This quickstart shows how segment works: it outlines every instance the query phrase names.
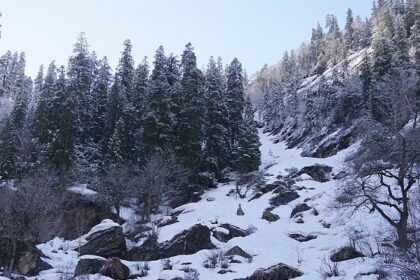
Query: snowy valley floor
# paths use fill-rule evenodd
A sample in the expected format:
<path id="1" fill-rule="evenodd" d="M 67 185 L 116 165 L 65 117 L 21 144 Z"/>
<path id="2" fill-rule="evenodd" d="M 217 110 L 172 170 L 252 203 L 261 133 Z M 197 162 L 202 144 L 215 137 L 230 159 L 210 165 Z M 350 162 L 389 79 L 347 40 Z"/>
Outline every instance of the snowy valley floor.
<path id="1" fill-rule="evenodd" d="M 211 242 L 224 252 L 237 245 L 254 256 L 251 263 L 240 257 L 241 263 L 231 263 L 229 269 L 233 271 L 225 274 L 218 274 L 220 267 L 213 269 L 204 269 L 203 264 L 211 250 L 204 250 L 192 255 L 177 256 L 170 258 L 174 269 L 162 271 L 162 261 L 151 261 L 148 276 L 139 279 L 171 279 L 184 276 L 182 263 L 190 262 L 189 267 L 196 269 L 200 275 L 199 279 L 222 279 L 230 280 L 249 276 L 259 268 L 266 268 L 279 263 L 283 263 L 301 270 L 305 275 L 295 279 L 304 280 L 324 279 L 319 272 L 325 259 L 329 260 L 333 251 L 349 244 L 349 231 L 356 229 L 361 234 L 368 236 L 379 227 L 380 220 L 375 214 L 359 213 L 350 218 L 338 210 L 333 210 L 329 207 L 339 188 L 339 181 L 332 179 L 327 182 L 321 183 L 304 174 L 295 184 L 300 187 L 298 191 L 299 197 L 288 204 L 277 207 L 272 212 L 280 216 L 279 220 L 271 223 L 261 218 L 263 211 L 270 206 L 269 199 L 274 196 L 270 191 L 258 199 L 247 202 L 253 194 L 249 193 L 247 198 L 241 199 L 234 195 L 226 196 L 234 188 L 235 184 L 222 184 L 216 189 L 206 192 L 200 202 L 184 205 L 174 210 L 184 210 L 178 217 L 179 222 L 161 228 L 159 234 L 159 242 L 170 240 L 174 235 L 199 223 L 207 226 L 211 229 L 225 223 L 231 224 L 244 229 L 255 227 L 256 231 L 248 236 L 234 238 L 223 244 L 212 236 Z M 337 174 L 343 166 L 342 161 L 351 148 L 341 152 L 335 156 L 323 159 L 301 157 L 298 149 L 286 149 L 284 142 L 274 144 L 270 136 L 260 133 L 262 160 L 262 166 L 272 166 L 267 169 L 269 183 L 276 181 L 276 176 L 289 174 L 286 170 L 294 167 L 298 169 L 315 164 L 323 164 L 333 167 L 333 174 Z M 50 259 L 44 259 L 55 268 L 42 273 L 37 279 L 64 279 L 63 274 L 73 272 L 78 260 L 77 252 L 70 250 L 77 245 L 78 240 L 70 242 L 58 238 L 38 246 Z M 359 279 L 363 280 L 378 279 L 373 275 L 363 275 L 375 270 L 376 259 L 366 257 L 345 261 L 338 264 L 340 276 L 331 279 Z M 303 202 L 316 209 L 319 215 L 314 215 L 313 211 L 303 212 L 303 223 L 296 223 L 297 218 L 290 218 L 291 211 L 298 204 Z M 318 238 L 305 242 L 299 242 L 289 237 L 289 234 L 314 235 Z M 124 261 L 133 275 L 137 273 L 138 263 Z M 240 202 L 245 213 L 245 216 L 237 216 L 236 212 Z M 107 279 L 103 276 L 94 275 L 89 279 Z M 324 224 L 332 224 L 328 229 Z"/>

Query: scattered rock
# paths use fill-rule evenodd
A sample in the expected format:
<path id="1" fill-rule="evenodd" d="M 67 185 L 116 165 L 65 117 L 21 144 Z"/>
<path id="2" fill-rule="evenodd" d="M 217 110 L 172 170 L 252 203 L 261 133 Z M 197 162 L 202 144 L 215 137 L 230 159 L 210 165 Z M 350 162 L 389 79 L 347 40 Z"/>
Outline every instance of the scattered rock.
<path id="1" fill-rule="evenodd" d="M 228 230 L 229 233 L 228 234 L 222 231 L 217 231 L 216 229 L 213 233 L 214 237 L 221 242 L 227 243 L 225 242 L 227 242 L 233 238 L 240 237 L 244 237 L 248 235 L 247 231 L 235 226 L 228 224 L 222 224 L 218 227 Z"/>
<path id="2" fill-rule="evenodd" d="M 304 222 L 303 218 L 299 217 L 296 221 L 297 224 L 303 224 Z"/>
<path id="3" fill-rule="evenodd" d="M 211 233 L 208 227 L 200 224 L 197 224 L 187 230 L 185 230 L 174 237 L 169 241 L 159 244 L 156 237 L 153 236 L 146 240 L 141 246 L 132 248 L 126 255 L 125 259 L 132 261 L 151 261 L 166 258 L 168 258 L 179 255 L 189 255 L 205 249 L 214 249 L 215 247 L 210 240 Z"/>
<path id="4" fill-rule="evenodd" d="M 361 257 L 365 257 L 365 255 L 357 251 L 353 248 L 349 246 L 346 246 L 341 248 L 330 257 L 331 261 L 335 262 L 339 262 L 352 259 Z"/>
<path id="5" fill-rule="evenodd" d="M 244 251 L 243 249 L 238 246 L 236 246 L 230 249 L 226 252 L 223 254 L 226 256 L 240 256 L 244 258 L 248 259 L 252 258 L 252 256 Z"/>
<path id="6" fill-rule="evenodd" d="M 309 207 L 306 203 L 301 203 L 294 207 L 294 208 L 291 213 L 290 218 L 294 217 L 296 214 L 304 212 L 309 210 L 313 208 Z"/>
<path id="7" fill-rule="evenodd" d="M 272 192 L 278 194 L 270 199 L 270 203 L 273 207 L 277 207 L 281 205 L 285 205 L 298 198 L 299 198 L 299 196 L 297 192 L 281 185 Z"/>
<path id="8" fill-rule="evenodd" d="M 41 251 L 37 249 L 34 243 L 30 241 L 24 241 L 18 240 L 16 244 L 16 248 L 14 258 L 14 266 L 12 272 L 17 274 L 29 276 L 34 276 L 38 275 L 40 271 L 51 269 L 52 267 L 41 259 L 41 257 L 45 257 Z M 12 253 L 13 244 L 11 239 L 7 238 L 0 238 L 0 267 L 7 265 L 13 257 L 13 251 Z"/>
<path id="9" fill-rule="evenodd" d="M 316 164 L 311 166 L 307 166 L 298 171 L 294 176 L 295 177 L 305 174 L 309 175 L 314 181 L 321 182 L 326 182 L 330 180 L 330 178 L 329 174 L 332 172 L 333 168 L 326 165 Z"/>
<path id="10" fill-rule="evenodd" d="M 208 197 L 206 200 L 210 202 L 215 201 L 215 198 L 211 197 Z"/>
<path id="11" fill-rule="evenodd" d="M 274 222 L 280 219 L 280 217 L 276 214 L 272 213 L 271 211 L 265 210 L 262 215 L 262 219 L 264 219 L 270 222 Z"/>
<path id="12" fill-rule="evenodd" d="M 238 216 L 243 216 L 244 214 L 244 212 L 241 206 L 241 205 L 240 203 L 236 213 Z"/>
<path id="13" fill-rule="evenodd" d="M 289 237 L 297 241 L 302 242 L 306 242 L 317 238 L 317 236 L 315 235 L 310 235 L 294 234 L 289 234 Z"/>
<path id="14" fill-rule="evenodd" d="M 109 277 L 113 279 L 120 280 L 128 279 L 130 275 L 130 271 L 128 267 L 122 263 L 120 259 L 115 257 L 112 258 L 107 260 L 104 266 L 100 270 L 99 272 L 101 275 Z"/>
<path id="15" fill-rule="evenodd" d="M 106 261 L 105 259 L 99 258 L 95 257 L 97 258 L 81 258 L 77 264 L 75 271 L 75 276 L 94 274 L 95 274 L 99 273 L 100 269 L 105 265 Z"/>
<path id="16" fill-rule="evenodd" d="M 122 228 L 118 226 L 114 227 L 111 227 L 94 233 L 86 237 L 87 243 L 82 246 L 79 251 L 80 255 L 93 255 L 100 256 L 105 258 L 114 257 L 121 257 L 125 255 L 127 249 L 123 232 Z"/>
<path id="17" fill-rule="evenodd" d="M 259 269 L 253 273 L 250 277 L 245 278 L 245 280 L 286 280 L 291 279 L 302 276 L 304 272 L 302 272 L 297 269 L 287 265 L 280 263 L 278 264 L 265 269 Z"/>
<path id="18" fill-rule="evenodd" d="M 178 222 L 179 222 L 178 217 L 174 216 L 171 216 L 171 218 L 163 221 L 158 224 L 158 227 L 162 227 L 174 224 Z"/>

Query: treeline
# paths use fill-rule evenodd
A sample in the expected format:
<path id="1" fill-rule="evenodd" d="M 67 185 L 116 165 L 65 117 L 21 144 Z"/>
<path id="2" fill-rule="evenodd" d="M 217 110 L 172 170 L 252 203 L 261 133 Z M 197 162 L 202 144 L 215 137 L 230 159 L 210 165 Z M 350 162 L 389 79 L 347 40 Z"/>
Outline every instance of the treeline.
<path id="1" fill-rule="evenodd" d="M 340 30 L 336 17 L 332 15 L 327 15 L 325 29 L 319 24 L 312 31 L 310 42 L 302 44 L 298 49 L 285 54 L 283 60 L 277 65 L 270 67 L 265 66 L 253 79 L 250 88 L 268 130 L 278 132 L 292 147 L 306 141 L 315 145 L 332 133 L 342 128 L 357 127 L 356 122 L 366 118 L 400 129 L 410 119 L 417 121 L 420 105 L 420 4 L 418 0 L 381 0 L 373 3 L 372 16 L 366 19 L 354 17 L 351 9 L 348 10 L 344 30 Z M 315 151 L 310 149 L 304 152 L 309 155 L 322 156 L 330 155 L 337 151 L 323 150 Z M 347 131 L 348 138 L 357 139 L 354 131 Z M 396 114 L 400 119 L 396 120 Z"/>
<path id="2" fill-rule="evenodd" d="M 111 168 L 126 165 L 144 166 L 147 161 L 156 154 L 174 154 L 181 165 L 189 171 L 189 186 L 202 186 L 223 178 L 227 170 L 245 173 L 258 169 L 260 162 L 259 142 L 251 104 L 244 91 L 247 82 L 240 62 L 236 58 L 224 69 L 221 60 L 210 59 L 205 72 L 198 69 L 194 50 L 191 44 L 187 44 L 181 56 L 165 55 L 163 47 L 157 48 L 152 68 L 145 57 L 136 68 L 132 53 L 132 46 L 129 40 L 125 41 L 118 65 L 113 75 L 106 57 L 99 59 L 89 49 L 86 37 L 82 33 L 75 45 L 67 66 L 56 66 L 53 61 L 44 72 L 42 65 L 33 83 L 25 74 L 25 56 L 8 53 L 0 58 L 0 95 L 10 97 L 13 103 L 12 111 L 4 120 L 0 137 L 0 175 L 3 180 L 21 178 L 40 166 L 50 166 L 62 174 L 74 169 L 86 179 Z"/>

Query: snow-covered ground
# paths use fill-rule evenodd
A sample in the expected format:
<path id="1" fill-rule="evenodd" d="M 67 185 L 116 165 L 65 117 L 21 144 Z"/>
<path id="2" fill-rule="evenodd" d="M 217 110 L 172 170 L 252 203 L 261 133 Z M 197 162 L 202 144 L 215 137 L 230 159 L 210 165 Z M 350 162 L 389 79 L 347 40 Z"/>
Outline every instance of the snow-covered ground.
<path id="1" fill-rule="evenodd" d="M 380 220 L 375 214 L 359 213 L 350 218 L 341 212 L 330 207 L 340 185 L 338 181 L 333 180 L 323 183 L 317 182 L 308 176 L 303 175 L 296 185 L 304 187 L 297 193 L 301 196 L 289 204 L 275 208 L 272 212 L 280 216 L 279 220 L 271 223 L 261 218 L 264 209 L 270 206 L 269 201 L 273 194 L 269 192 L 258 199 L 247 202 L 252 193 L 244 200 L 234 195 L 226 196 L 234 188 L 235 184 L 222 184 L 216 189 L 206 192 L 201 201 L 184 205 L 174 211 L 183 210 L 178 218 L 180 222 L 159 228 L 159 242 L 169 240 L 178 233 L 198 223 L 214 228 L 221 224 L 228 223 L 244 229 L 253 227 L 257 230 L 248 236 L 234 238 L 224 244 L 212 237 L 212 242 L 223 251 L 238 246 L 254 256 L 251 263 L 239 257 L 242 263 L 231 263 L 229 269 L 234 272 L 219 275 L 220 268 L 210 269 L 203 268 L 203 262 L 210 253 L 210 250 L 203 250 L 193 255 L 177 256 L 170 259 L 173 266 L 171 271 L 162 271 L 162 261 L 149 261 L 150 269 L 148 276 L 139 279 L 171 279 L 184 274 L 179 270 L 184 268 L 186 263 L 192 263 L 187 266 L 198 270 L 201 279 L 233 279 L 250 276 L 257 268 L 266 268 L 281 262 L 301 270 L 305 275 L 295 279 L 306 280 L 324 279 L 319 272 L 323 265 L 323 261 L 328 260 L 334 250 L 349 244 L 349 232 L 356 230 L 368 235 L 377 227 Z M 276 181 L 276 176 L 289 174 L 285 169 L 300 168 L 318 163 L 331 166 L 336 174 L 343 168 L 343 161 L 347 153 L 351 152 L 354 146 L 332 157 L 324 159 L 301 157 L 299 149 L 286 149 L 286 145 L 282 142 L 274 144 L 271 137 L 260 132 L 262 159 L 262 167 L 270 166 L 267 170 L 269 184 Z M 56 268 L 42 274 L 41 279 L 60 279 L 60 273 L 73 270 L 78 260 L 77 253 L 71 250 L 77 241 L 68 242 L 57 238 L 38 247 L 50 258 L 45 260 Z M 332 279 L 358 279 L 365 280 L 376 279 L 376 276 L 362 276 L 361 273 L 367 273 L 375 270 L 375 258 L 360 258 L 338 263 L 340 276 Z M 296 223 L 296 219 L 290 217 L 293 207 L 304 201 L 320 213 L 315 216 L 311 210 L 303 213 L 304 223 Z M 288 236 L 293 233 L 318 236 L 317 238 L 306 242 L 298 242 Z M 129 266 L 133 273 L 137 273 L 138 262 L 123 262 Z M 245 216 L 237 216 L 236 212 L 240 202 L 245 213 Z M 107 225 L 112 226 L 112 222 L 107 221 L 97 227 L 102 228 Z M 332 224 L 328 229 L 324 224 Z M 59 250 L 66 246 L 67 251 Z M 83 236 L 78 242 L 83 243 Z"/>

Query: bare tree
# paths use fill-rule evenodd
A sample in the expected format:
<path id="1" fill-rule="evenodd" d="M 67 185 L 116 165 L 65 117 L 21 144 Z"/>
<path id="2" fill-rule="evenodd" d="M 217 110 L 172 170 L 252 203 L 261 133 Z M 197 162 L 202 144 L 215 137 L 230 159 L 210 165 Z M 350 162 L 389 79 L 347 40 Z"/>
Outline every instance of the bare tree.
<path id="1" fill-rule="evenodd" d="M 416 128 L 408 127 L 398 132 L 380 125 L 375 125 L 370 127 L 370 131 L 362 143 L 358 151 L 347 159 L 352 172 L 349 177 L 344 182 L 344 189 L 337 200 L 345 205 L 357 208 L 364 206 L 368 207 L 372 211 L 377 211 L 396 231 L 398 238 L 396 244 L 404 250 L 409 248 L 411 243 L 408 236 L 410 207 L 409 202 L 410 196 L 413 189 L 420 179 L 419 165 L 420 161 L 420 129 Z"/>
<path id="2" fill-rule="evenodd" d="M 136 193 L 143 203 L 141 211 L 143 220 L 149 221 L 153 209 L 160 205 L 164 198 L 168 198 L 176 194 L 176 191 L 182 186 L 186 184 L 189 174 L 188 170 L 183 167 L 172 153 L 166 153 L 158 152 L 149 157 L 145 162 L 145 163 L 140 169 L 139 174 L 134 183 Z"/>
<path id="3" fill-rule="evenodd" d="M 114 208 L 119 219 L 120 217 L 120 212 L 123 201 L 130 195 L 131 186 L 133 178 L 133 173 L 131 169 L 128 165 L 122 165 L 118 166 L 113 166 L 108 168 L 104 170 L 104 173 L 99 179 L 95 185 L 95 189 L 100 193 L 104 200 L 109 206 Z"/>
<path id="4" fill-rule="evenodd" d="M 5 269 L 5 274 L 9 273 L 13 270 L 14 266 L 13 262 L 15 257 L 17 241 L 26 239 L 34 242 L 38 242 L 40 238 L 40 232 L 45 225 L 45 216 L 49 215 L 57 210 L 58 194 L 60 193 L 52 188 L 57 183 L 55 174 L 45 169 L 41 169 L 36 172 L 29 175 L 16 183 L 12 186 L 5 186 L 0 189 L 0 231 L 5 238 L 10 247 L 9 262 Z"/>

